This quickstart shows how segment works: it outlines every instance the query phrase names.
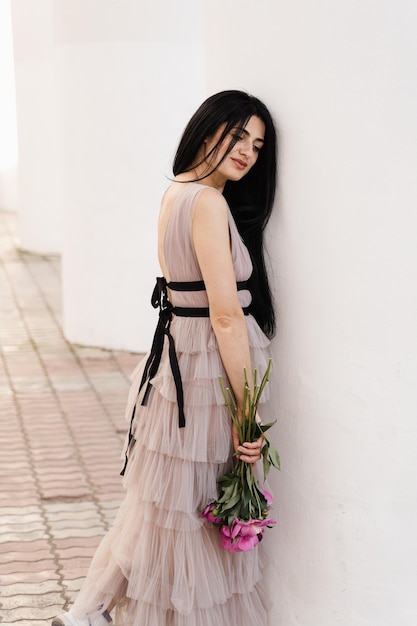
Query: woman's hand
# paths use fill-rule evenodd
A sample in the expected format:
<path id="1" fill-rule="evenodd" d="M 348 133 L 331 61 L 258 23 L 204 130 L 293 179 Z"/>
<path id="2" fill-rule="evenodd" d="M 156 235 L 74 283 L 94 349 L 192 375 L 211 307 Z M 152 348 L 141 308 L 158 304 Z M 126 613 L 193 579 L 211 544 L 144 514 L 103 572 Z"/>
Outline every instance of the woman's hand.
<path id="1" fill-rule="evenodd" d="M 238 435 L 236 429 L 234 425 L 232 425 L 232 436 L 234 449 L 237 454 L 238 458 L 244 462 L 252 464 L 257 462 L 261 457 L 261 452 L 264 440 L 263 436 L 261 436 L 255 441 L 251 443 L 249 442 L 245 442 L 241 445 L 239 445 L 239 440 Z"/>

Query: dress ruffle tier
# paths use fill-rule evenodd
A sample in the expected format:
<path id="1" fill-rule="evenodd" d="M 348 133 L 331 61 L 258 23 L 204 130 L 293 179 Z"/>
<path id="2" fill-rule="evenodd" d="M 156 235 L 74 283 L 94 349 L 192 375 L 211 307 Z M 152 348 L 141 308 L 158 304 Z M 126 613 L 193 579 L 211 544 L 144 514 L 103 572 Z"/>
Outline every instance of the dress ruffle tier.
<path id="1" fill-rule="evenodd" d="M 219 376 L 227 381 L 209 318 L 174 318 L 171 327 L 184 389 L 185 428 L 178 428 L 178 405 L 166 345 L 146 406 L 142 406 L 138 390 L 146 359 L 142 360 L 134 372 L 125 415 L 129 421 L 136 404 L 132 443 L 129 448 L 129 459 L 124 479 L 126 494 L 113 526 L 102 541 L 92 562 L 88 576 L 73 608 L 77 616 L 93 615 L 96 607 L 106 608 L 112 600 L 118 601 L 115 620 L 118 626 L 265 626 L 268 603 L 261 578 L 265 557 L 261 544 L 249 552 L 231 553 L 221 547 L 218 529 L 200 516 L 205 506 L 218 498 L 218 478 L 231 468 L 232 451 L 231 424 L 219 383 Z M 178 254 L 173 259 L 166 255 L 172 280 L 197 280 L 198 262 L 189 263 L 192 255 L 188 225 L 196 195 L 205 187 L 190 184 L 184 191 L 167 228 L 166 239 L 181 236 L 177 242 Z M 267 367 L 269 342 L 252 317 L 248 315 L 247 322 L 253 364 L 261 377 Z M 232 221 L 231 232 L 237 280 L 247 280 L 251 270 L 250 258 Z M 186 305 L 182 294 L 181 306 L 202 306 L 202 294 L 187 293 Z M 189 277 L 176 272 L 177 263 L 184 272 L 182 254 L 188 254 Z M 266 387 L 262 400 L 266 401 L 268 392 Z"/>

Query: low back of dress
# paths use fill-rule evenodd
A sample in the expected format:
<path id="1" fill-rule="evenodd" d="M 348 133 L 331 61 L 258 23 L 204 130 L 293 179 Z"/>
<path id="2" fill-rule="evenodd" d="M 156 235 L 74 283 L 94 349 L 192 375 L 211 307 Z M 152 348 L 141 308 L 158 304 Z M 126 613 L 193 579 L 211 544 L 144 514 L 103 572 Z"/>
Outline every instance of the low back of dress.
<path id="1" fill-rule="evenodd" d="M 167 266 L 170 280 L 175 281 L 194 281 L 203 280 L 192 240 L 192 222 L 195 203 L 198 196 L 207 186 L 197 183 L 193 184 L 189 183 L 173 202 L 165 233 L 163 245 L 165 261 Z M 248 251 L 239 234 L 230 210 L 229 213 L 229 225 L 233 263 L 237 281 L 244 281 L 250 277 L 252 270 L 252 265 Z M 175 306 L 208 307 L 206 291 L 201 292 L 171 292 L 170 299 Z M 248 291 L 243 291 L 238 294 L 243 307 L 248 306 L 251 298 Z"/>

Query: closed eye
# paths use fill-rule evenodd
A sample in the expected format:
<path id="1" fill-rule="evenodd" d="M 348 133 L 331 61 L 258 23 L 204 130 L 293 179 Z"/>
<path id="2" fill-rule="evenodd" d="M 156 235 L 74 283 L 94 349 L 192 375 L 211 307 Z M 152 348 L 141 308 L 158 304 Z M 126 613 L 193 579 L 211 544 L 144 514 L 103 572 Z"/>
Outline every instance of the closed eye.
<path id="1" fill-rule="evenodd" d="M 231 135 L 235 142 L 240 141 L 246 138 L 250 139 L 250 134 L 246 129 L 242 128 L 237 128 L 238 132 L 232 132 Z M 258 153 L 261 149 L 264 142 L 264 138 L 255 138 L 254 141 L 259 142 L 261 142 L 261 145 L 257 144 L 253 144 L 253 148 L 254 152 Z"/>

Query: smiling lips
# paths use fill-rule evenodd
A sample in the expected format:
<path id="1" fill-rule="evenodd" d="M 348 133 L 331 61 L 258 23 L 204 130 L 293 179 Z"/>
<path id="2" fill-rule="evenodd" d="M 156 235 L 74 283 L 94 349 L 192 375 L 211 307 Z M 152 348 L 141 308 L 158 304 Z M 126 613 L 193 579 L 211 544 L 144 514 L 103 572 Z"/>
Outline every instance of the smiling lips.
<path id="1" fill-rule="evenodd" d="M 233 158 L 232 159 L 233 163 L 234 162 L 238 169 L 243 170 L 247 167 L 247 163 L 239 159 Z"/>

